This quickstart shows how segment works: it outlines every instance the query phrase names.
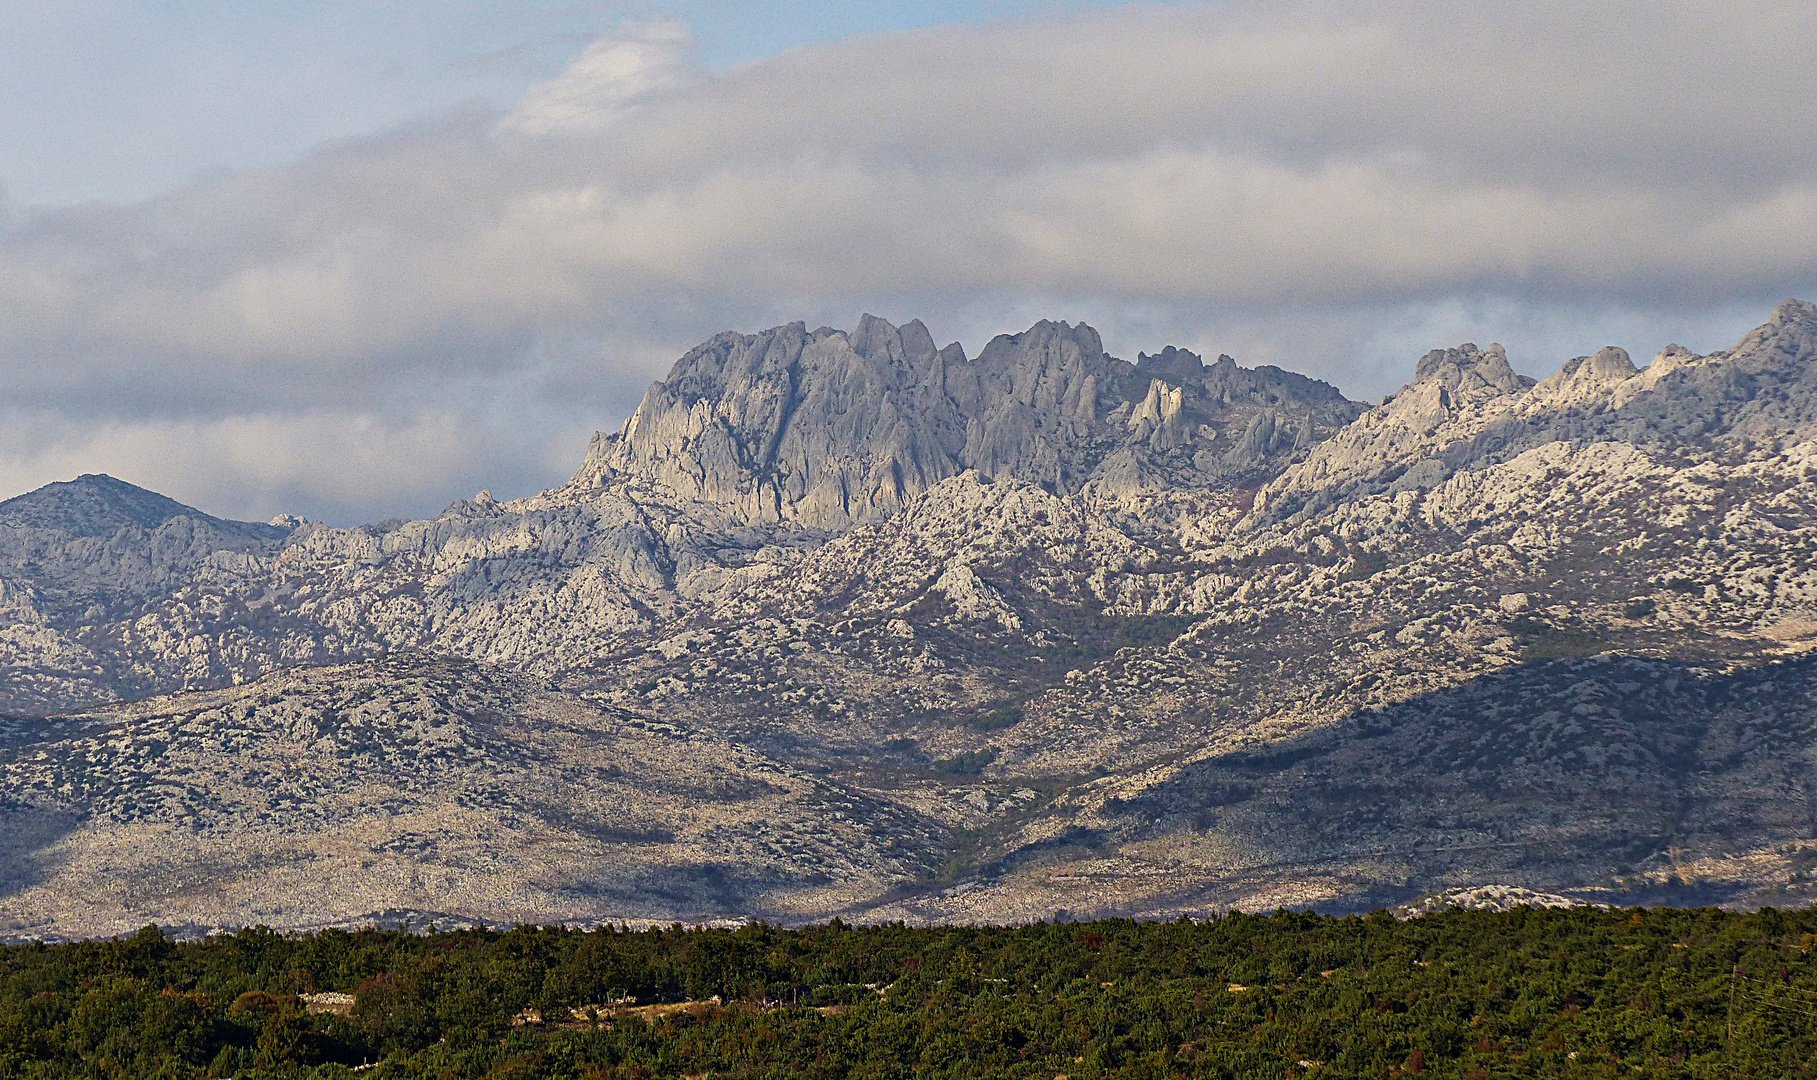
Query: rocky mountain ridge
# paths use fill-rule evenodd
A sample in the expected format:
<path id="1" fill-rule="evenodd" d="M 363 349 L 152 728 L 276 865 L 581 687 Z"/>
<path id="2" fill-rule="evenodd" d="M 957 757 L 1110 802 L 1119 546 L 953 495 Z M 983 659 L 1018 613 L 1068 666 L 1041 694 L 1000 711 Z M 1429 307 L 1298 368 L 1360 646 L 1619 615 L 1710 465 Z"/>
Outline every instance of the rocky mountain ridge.
<path id="1" fill-rule="evenodd" d="M 1567 362 L 1560 371 L 1537 384 L 1512 372 L 1499 345 L 1480 353 L 1473 344 L 1426 354 L 1417 365 L 1415 381 L 1265 487 L 1262 501 L 1281 512 L 1366 491 L 1428 488 L 1456 471 L 1506 459 L 1545 443 L 1619 441 L 1654 449 L 1704 449 L 1714 440 L 1725 450 L 1746 452 L 1753 444 L 1779 446 L 1808 440 L 1817 430 L 1817 418 L 1809 410 L 1816 375 L 1806 361 L 1817 347 L 1817 309 L 1805 302 L 1787 301 L 1732 349 L 1700 357 L 1675 344 L 1663 349 L 1647 368 L 1637 370 L 1625 350 L 1613 346 Z"/>
<path id="2" fill-rule="evenodd" d="M 890 516 L 930 486 L 967 470 L 1028 480 L 1061 494 L 1092 485 L 1114 492 L 1235 485 L 1274 473 L 1294 453 L 1353 419 L 1360 409 L 1328 385 L 1275 368 L 1241 369 L 1228 356 L 1207 367 L 1191 352 L 1171 348 L 1132 364 L 1108 356 L 1090 326 L 1042 321 L 1023 334 L 997 336 L 971 361 L 956 342 L 938 350 L 919 320 L 898 328 L 867 314 L 852 334 L 791 324 L 753 336 L 722 334 L 681 358 L 666 381 L 654 385 L 620 433 L 596 436 L 577 482 L 641 479 L 664 485 L 678 496 L 722 506 L 744 522 L 790 521 L 814 528 L 837 529 Z"/>
<path id="3" fill-rule="evenodd" d="M 289 530 L 282 522 L 267 525 L 219 520 L 174 500 L 102 474 L 86 474 L 73 481 L 58 482 L 0 502 L 0 524 L 16 530 L 38 529 L 83 539 L 112 538 L 125 529 L 153 530 L 176 518 L 186 518 L 226 536 L 240 536 L 250 540 L 280 540 Z"/>
<path id="4" fill-rule="evenodd" d="M 1733 349 L 1700 358 L 1675 347 L 1638 372 L 1619 348 L 1576 359 L 1538 384 L 1514 374 L 1499 346 L 1434 351 L 1406 389 L 1366 411 L 1318 384 L 1170 350 L 1130 365 L 1105 357 L 1088 328 L 1043 323 L 966 361 L 911 326 L 718 337 L 684 359 L 618 435 L 598 437 L 574 482 L 522 501 L 462 500 L 431 521 L 232 539 L 187 514 L 127 526 L 105 541 L 0 523 L 0 712 L 61 719 L 8 721 L 0 770 L 26 873 L 0 901 L 13 934 L 94 932 L 172 913 L 199 925 L 233 921 L 175 883 L 255 879 L 267 848 L 242 842 L 275 827 L 296 860 L 332 859 L 342 898 L 252 905 L 274 925 L 315 925 L 407 910 L 470 918 L 767 915 L 999 920 L 1111 911 L 1164 914 L 1291 903 L 1354 906 L 1493 884 L 1590 900 L 1796 901 L 1817 862 L 1817 774 L 1807 651 L 1817 638 L 1817 308 L 1790 301 Z M 442 685 L 436 731 L 528 730 L 556 714 L 687 731 L 704 762 L 728 754 L 811 781 L 815 792 L 758 814 L 834 846 L 764 838 L 739 800 L 701 799 L 656 832 L 632 829 L 637 791 L 688 782 L 691 749 L 605 783 L 588 736 L 550 742 L 480 799 L 488 826 L 438 795 L 459 774 L 415 751 L 430 734 L 371 675 L 376 662 L 392 682 Z M 213 851 L 198 864 L 132 863 L 140 891 L 88 907 L 57 907 L 151 849 Z M 243 779 L 280 759 L 320 780 L 277 809 L 258 803 Z M 512 802 L 517 788 L 561 792 L 568 818 Z M 311 847 L 325 804 L 360 827 Z M 497 743 L 448 753 L 484 773 Z M 370 735 L 345 735 L 354 713 L 372 717 Z M 470 871 L 482 832 L 491 871 Z"/>

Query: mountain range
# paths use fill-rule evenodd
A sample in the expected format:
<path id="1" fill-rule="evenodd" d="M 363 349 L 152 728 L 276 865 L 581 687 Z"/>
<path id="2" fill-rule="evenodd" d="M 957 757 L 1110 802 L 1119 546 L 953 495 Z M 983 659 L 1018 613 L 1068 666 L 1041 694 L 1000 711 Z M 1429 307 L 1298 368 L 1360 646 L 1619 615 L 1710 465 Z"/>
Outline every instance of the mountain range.
<path id="1" fill-rule="evenodd" d="M 1732 349 L 1701 356 L 1671 345 L 1641 369 L 1618 347 L 1574 359 L 1540 382 L 1515 373 L 1500 345 L 1433 350 L 1401 390 L 1371 407 L 1299 374 L 1168 348 L 1130 363 L 1108 355 L 1090 326 L 1044 321 L 968 355 L 917 323 L 721 334 L 686 354 L 618 431 L 595 436 L 571 482 L 520 500 L 461 499 L 432 519 L 361 526 L 227 522 L 105 475 L 81 476 L 0 503 L 0 936 L 70 937 L 164 927 L 771 918 L 1003 921 L 1106 914 L 1162 916 L 1285 905 L 1347 910 L 1493 886 L 1599 902 L 1795 903 L 1817 895 L 1817 516 L 1817 307 L 1789 300 Z"/>

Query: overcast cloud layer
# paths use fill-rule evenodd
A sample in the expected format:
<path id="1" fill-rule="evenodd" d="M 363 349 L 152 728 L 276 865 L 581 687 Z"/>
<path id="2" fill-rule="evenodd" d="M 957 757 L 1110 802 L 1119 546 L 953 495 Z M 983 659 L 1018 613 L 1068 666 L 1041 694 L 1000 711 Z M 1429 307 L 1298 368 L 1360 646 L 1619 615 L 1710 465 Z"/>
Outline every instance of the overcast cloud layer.
<path id="1" fill-rule="evenodd" d="M 224 514 L 262 518 L 281 510 L 342 521 L 424 513 L 482 486 L 515 495 L 566 477 L 593 427 L 614 427 L 681 350 L 721 328 L 753 329 L 797 318 L 849 327 L 863 309 L 900 321 L 917 316 L 970 349 L 1043 316 L 1093 322 L 1120 355 L 1173 343 L 1296 368 L 1372 397 L 1403 382 L 1419 351 L 1464 340 L 1503 340 L 1518 368 L 1539 374 L 1608 342 L 1647 356 L 1672 339 L 1702 351 L 1726 346 L 1787 295 L 1817 296 L 1817 11 L 1808 2 L 1465 5 L 1441 3 L 1171 5 L 855 38 L 717 72 L 698 63 L 684 25 L 648 22 L 598 40 L 505 113 L 476 108 L 314 154 L 292 166 L 211 181 L 138 205 L 6 211 L 0 230 L 0 497 L 82 471 L 107 471 Z"/>

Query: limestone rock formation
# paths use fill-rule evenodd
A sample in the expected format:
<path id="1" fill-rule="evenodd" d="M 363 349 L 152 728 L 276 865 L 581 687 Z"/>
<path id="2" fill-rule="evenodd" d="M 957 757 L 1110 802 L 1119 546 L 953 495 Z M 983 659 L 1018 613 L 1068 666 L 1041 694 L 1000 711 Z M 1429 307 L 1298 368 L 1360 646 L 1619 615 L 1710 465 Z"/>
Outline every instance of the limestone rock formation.
<path id="1" fill-rule="evenodd" d="M 1753 445 L 1785 445 L 1817 436 L 1817 374 L 1810 361 L 1817 344 L 1817 307 L 1798 300 L 1781 303 L 1768 323 L 1747 335 L 1732 349 L 1699 357 L 1678 346 L 1668 346 L 1647 369 L 1636 371 L 1624 349 L 1613 347 L 1568 362 L 1558 373 L 1537 384 L 1512 372 L 1499 345 L 1480 353 L 1473 344 L 1429 353 L 1419 361 L 1414 382 L 1280 475 L 1264 489 L 1259 501 L 1275 516 L 1309 512 L 1363 492 L 1428 489 L 1460 469 L 1479 468 L 1547 443 L 1617 441 L 1652 447 L 1677 447 L 1717 439 L 1731 450 Z"/>
<path id="2" fill-rule="evenodd" d="M 1107 355 L 1091 327 L 1043 321 L 1022 334 L 997 336 L 971 361 L 957 343 L 939 349 L 918 320 L 901 328 L 867 315 L 851 334 L 793 324 L 754 335 L 723 334 L 685 355 L 665 381 L 654 385 L 620 433 L 596 435 L 576 484 L 605 485 L 635 479 L 661 485 L 677 497 L 723 506 L 744 522 L 787 522 L 830 530 L 888 517 L 935 483 L 969 469 L 1034 482 L 1056 492 L 1073 493 L 1094 479 L 1117 491 L 1227 484 L 1264 477 L 1354 416 L 1356 409 L 1331 386 L 1272 368 L 1244 371 L 1226 356 L 1209 369 L 1192 353 L 1172 348 L 1132 365 Z"/>
<path id="3" fill-rule="evenodd" d="M 1495 345 L 1429 352 L 1401 393 L 1367 411 L 1310 379 L 1171 349 L 1116 361 L 1088 328 L 1053 322 L 994 340 L 973 360 L 914 325 L 721 336 L 684 358 L 619 434 L 598 437 L 574 482 L 525 499 L 461 499 L 432 519 L 344 529 L 228 523 L 96 476 L 0 503 L 0 816 L 5 822 L 0 934 L 79 935 L 144 924 L 333 926 L 377 919 L 868 918 L 1008 920 L 1103 913 L 1170 915 L 1301 903 L 1345 910 L 1438 897 L 1750 904 L 1817 900 L 1817 308 L 1789 301 L 1733 348 L 1702 356 L 1671 346 L 1641 370 L 1614 346 L 1527 380 Z"/>

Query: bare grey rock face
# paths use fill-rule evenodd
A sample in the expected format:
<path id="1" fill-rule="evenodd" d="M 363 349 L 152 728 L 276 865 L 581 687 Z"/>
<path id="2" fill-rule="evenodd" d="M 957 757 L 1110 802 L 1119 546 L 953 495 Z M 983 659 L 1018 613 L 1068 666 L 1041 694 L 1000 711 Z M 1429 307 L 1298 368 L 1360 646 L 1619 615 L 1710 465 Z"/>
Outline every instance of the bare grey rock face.
<path id="1" fill-rule="evenodd" d="M 1504 912 L 1523 908 L 1569 908 L 1587 906 L 1585 901 L 1508 885 L 1486 885 L 1448 890 L 1423 897 L 1393 909 L 1397 918 L 1415 918 L 1452 909 Z"/>
<path id="2" fill-rule="evenodd" d="M 1360 493 L 1387 490 L 1425 490 L 1460 469 L 1479 468 L 1551 442 L 1619 441 L 1656 448 L 1695 446 L 1717 439 L 1727 451 L 1758 444 L 1784 445 L 1817 435 L 1817 370 L 1810 361 L 1817 346 L 1817 307 L 1798 300 L 1778 306 L 1769 322 L 1744 337 L 1733 349 L 1700 357 L 1671 345 L 1647 368 L 1636 371 L 1624 350 L 1613 347 L 1568 362 L 1560 372 L 1537 384 L 1513 374 L 1499 345 L 1481 353 L 1472 345 L 1429 353 L 1419 361 L 1414 382 L 1287 470 L 1264 489 L 1259 500 L 1272 517 L 1309 513 Z"/>
<path id="3" fill-rule="evenodd" d="M 522 500 L 462 499 L 433 519 L 352 529 L 239 527 L 111 487 L 27 496 L 0 525 L 0 715 L 0 808 L 12 877 L 0 887 L 0 915 L 13 935 L 106 933 L 138 923 L 333 925 L 404 910 L 482 920 L 704 917 L 974 919 L 1404 903 L 1420 896 L 1788 904 L 1817 898 L 1807 867 L 1817 851 L 1817 308 L 1790 301 L 1734 348 L 1702 357 L 1672 346 L 1641 370 L 1613 346 L 1528 381 L 1495 346 L 1430 352 L 1406 389 L 1364 414 L 1321 383 L 1170 349 L 1129 364 L 1105 356 L 1090 329 L 1047 322 L 967 358 L 914 325 L 721 336 L 683 360 L 619 435 L 599 437 L 573 483 Z"/>
<path id="4" fill-rule="evenodd" d="M 1191 353 L 1172 348 L 1132 365 L 1108 356 L 1092 328 L 1044 321 L 1022 334 L 999 336 L 972 361 L 956 343 L 939 350 L 919 321 L 899 329 L 868 315 L 851 334 L 793 324 L 752 336 L 723 334 L 686 355 L 665 382 L 654 385 L 622 432 L 596 436 L 576 483 L 606 485 L 633 478 L 661 485 L 682 499 L 714 503 L 747 522 L 791 522 L 830 530 L 891 516 L 916 494 L 967 469 L 1034 482 L 1057 492 L 1075 492 L 1093 480 L 1116 491 L 1225 485 L 1266 477 L 1358 411 L 1331 386 L 1276 369 L 1243 370 L 1227 357 L 1208 369 Z"/>

